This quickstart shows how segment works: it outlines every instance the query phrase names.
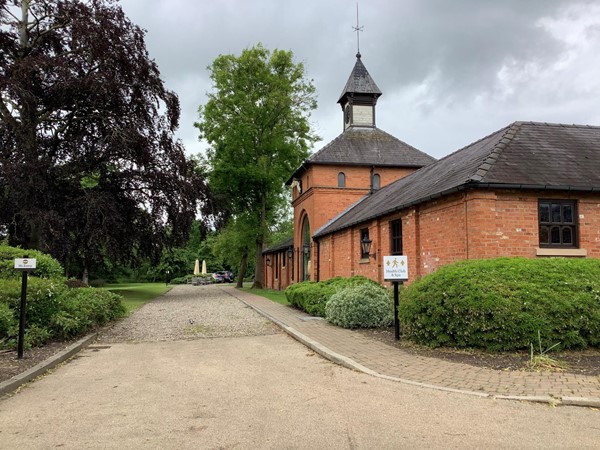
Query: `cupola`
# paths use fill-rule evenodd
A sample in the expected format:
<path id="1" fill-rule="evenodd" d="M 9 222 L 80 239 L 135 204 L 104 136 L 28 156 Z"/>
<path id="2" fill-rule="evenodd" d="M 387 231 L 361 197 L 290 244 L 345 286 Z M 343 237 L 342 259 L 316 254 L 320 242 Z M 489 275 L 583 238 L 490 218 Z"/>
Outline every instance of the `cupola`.
<path id="1" fill-rule="evenodd" d="M 368 72 L 361 60 L 361 55 L 359 51 L 356 55 L 357 60 L 348 80 L 338 101 L 341 106 L 343 112 L 344 130 L 350 127 L 376 127 L 376 119 L 375 108 L 378 98 L 382 93 Z"/>

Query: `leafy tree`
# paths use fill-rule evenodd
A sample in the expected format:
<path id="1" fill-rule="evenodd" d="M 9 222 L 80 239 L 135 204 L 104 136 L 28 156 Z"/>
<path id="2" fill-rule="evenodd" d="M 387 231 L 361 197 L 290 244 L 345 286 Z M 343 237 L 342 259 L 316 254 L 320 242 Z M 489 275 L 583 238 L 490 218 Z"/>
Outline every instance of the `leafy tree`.
<path id="1" fill-rule="evenodd" d="M 200 167 L 186 158 L 181 144 L 172 137 L 180 116 L 178 97 L 164 87 L 156 64 L 150 59 L 145 46 L 143 30 L 131 23 L 114 0 L 0 0 L 0 226 L 7 230 L 10 243 L 51 252 L 68 267 L 76 267 L 85 274 L 106 257 L 126 261 L 137 255 L 159 256 L 164 243 L 183 241 L 196 211 L 197 200 L 206 193 Z"/>
<path id="2" fill-rule="evenodd" d="M 220 230 L 219 234 L 215 238 L 213 248 L 214 253 L 218 255 L 231 267 L 238 267 L 237 280 L 237 287 L 242 287 L 244 279 L 248 271 L 255 265 L 251 263 L 249 268 L 249 259 L 256 241 L 256 223 L 250 215 L 246 214 L 230 219 L 226 226 Z"/>
<path id="3" fill-rule="evenodd" d="M 240 56 L 220 54 L 209 68 L 214 89 L 206 105 L 199 107 L 200 120 L 196 125 L 200 131 L 200 136 L 212 146 L 206 156 L 210 168 L 209 183 L 216 194 L 224 196 L 234 215 L 244 215 L 246 223 L 254 230 L 255 263 L 256 269 L 254 287 L 261 287 L 263 275 L 262 252 L 268 230 L 267 224 L 276 217 L 277 205 L 283 201 L 284 182 L 294 170 L 308 155 L 308 148 L 316 139 L 309 126 L 310 111 L 316 107 L 315 90 L 311 80 L 305 78 L 303 64 L 293 62 L 292 51 L 275 50 L 271 52 L 259 44 L 255 47 L 244 50 Z"/>

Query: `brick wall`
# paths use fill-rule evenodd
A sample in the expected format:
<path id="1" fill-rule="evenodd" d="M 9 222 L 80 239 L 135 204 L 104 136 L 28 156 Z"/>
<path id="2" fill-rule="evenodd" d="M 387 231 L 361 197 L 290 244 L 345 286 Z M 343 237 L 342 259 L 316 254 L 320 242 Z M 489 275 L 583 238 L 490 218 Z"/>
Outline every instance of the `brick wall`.
<path id="1" fill-rule="evenodd" d="M 474 259 L 504 256 L 538 257 L 538 199 L 576 199 L 578 204 L 579 224 L 579 248 L 586 251 L 588 257 L 600 258 L 600 195 L 594 194 L 550 193 L 546 191 L 525 191 L 509 190 L 503 191 L 478 190 L 459 193 L 426 203 L 326 236 L 320 240 L 322 246 L 328 250 L 321 252 L 320 264 L 321 268 L 320 279 L 324 280 L 333 276 L 363 275 L 382 283 L 382 256 L 391 254 L 390 239 L 390 221 L 401 218 L 403 231 L 403 252 L 408 257 L 410 281 L 437 270 L 441 266 L 465 259 Z M 361 228 L 369 228 L 369 236 L 372 241 L 371 253 L 376 253 L 377 257 L 360 260 L 360 232 Z"/>
<path id="2" fill-rule="evenodd" d="M 309 220 L 311 235 L 330 220 L 368 193 L 371 185 L 371 167 L 364 166 L 310 165 L 301 176 L 302 191 L 299 195 L 297 189 L 292 189 L 292 203 L 294 210 L 294 281 L 301 280 L 303 263 L 302 254 L 302 226 L 305 216 Z M 320 249 L 322 254 L 315 265 L 315 259 L 316 255 L 314 246 L 311 246 L 311 280 L 316 280 L 317 265 L 321 264 L 319 276 L 323 279 L 330 278 L 329 274 L 337 273 L 331 267 L 330 260 L 337 263 L 337 258 L 333 258 L 333 248 Z M 413 168 L 374 167 L 373 172 L 379 174 L 382 187 L 415 171 Z M 346 188 L 338 188 L 338 175 L 341 171 L 345 174 Z M 345 272 L 354 270 L 342 266 Z M 326 262 L 327 269 L 323 269 L 323 261 Z M 323 256 L 323 251 L 328 252 L 327 256 Z M 349 264 L 347 259 L 343 264 Z"/>
<path id="3" fill-rule="evenodd" d="M 291 284 L 292 270 L 292 262 L 289 258 L 286 250 L 279 251 L 273 252 L 267 254 L 263 254 L 264 276 L 263 284 L 265 288 L 279 290 L 283 290 Z M 275 270 L 277 266 L 279 270 Z"/>

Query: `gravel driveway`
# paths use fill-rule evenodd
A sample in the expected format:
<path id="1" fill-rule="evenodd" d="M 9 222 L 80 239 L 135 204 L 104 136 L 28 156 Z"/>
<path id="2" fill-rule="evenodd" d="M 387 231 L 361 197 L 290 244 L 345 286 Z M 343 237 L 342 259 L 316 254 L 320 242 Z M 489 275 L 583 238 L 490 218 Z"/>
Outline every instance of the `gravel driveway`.
<path id="1" fill-rule="evenodd" d="M 164 295 L 146 304 L 128 317 L 100 333 L 97 341 L 106 343 L 127 342 L 148 342 L 182 340 L 189 340 L 202 338 L 256 336 L 275 334 L 283 332 L 268 320 L 238 300 L 226 294 L 216 285 L 199 286 L 177 285 Z"/>

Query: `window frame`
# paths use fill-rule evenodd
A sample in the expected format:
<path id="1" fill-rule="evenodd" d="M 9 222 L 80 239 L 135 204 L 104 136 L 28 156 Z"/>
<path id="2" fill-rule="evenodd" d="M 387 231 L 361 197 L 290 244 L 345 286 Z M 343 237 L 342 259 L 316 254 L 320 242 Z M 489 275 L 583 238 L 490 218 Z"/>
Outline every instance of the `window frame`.
<path id="1" fill-rule="evenodd" d="M 396 219 L 389 222 L 390 238 L 390 255 L 403 255 L 402 230 L 402 219 Z M 395 234 L 398 230 L 400 232 Z"/>
<path id="2" fill-rule="evenodd" d="M 372 176 L 371 185 L 372 183 L 372 188 L 373 190 L 377 190 L 381 189 L 381 178 L 380 174 L 376 173 L 375 172 Z"/>
<path id="3" fill-rule="evenodd" d="M 561 199 L 538 199 L 538 244 L 540 248 L 571 249 L 575 249 L 579 248 L 579 229 L 577 200 Z M 564 206 L 571 206 L 572 222 L 564 221 Z M 566 229 L 571 229 L 571 243 L 562 243 L 563 237 L 563 231 Z M 560 206 L 560 221 L 553 220 L 553 206 Z M 552 230 L 558 228 L 560 243 L 552 243 Z M 542 207 L 548 204 L 548 221 L 542 221 Z M 542 242 L 542 227 L 548 228 L 548 242 Z"/>
<path id="4" fill-rule="evenodd" d="M 338 180 L 337 187 L 340 188 L 345 188 L 346 186 L 346 177 L 344 172 L 339 172 L 338 175 Z"/>

